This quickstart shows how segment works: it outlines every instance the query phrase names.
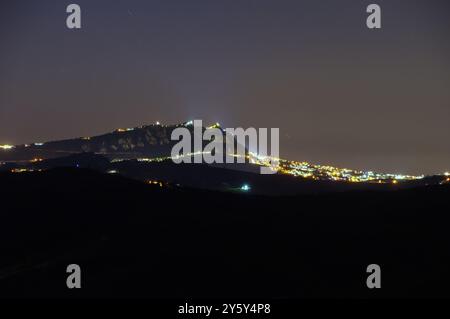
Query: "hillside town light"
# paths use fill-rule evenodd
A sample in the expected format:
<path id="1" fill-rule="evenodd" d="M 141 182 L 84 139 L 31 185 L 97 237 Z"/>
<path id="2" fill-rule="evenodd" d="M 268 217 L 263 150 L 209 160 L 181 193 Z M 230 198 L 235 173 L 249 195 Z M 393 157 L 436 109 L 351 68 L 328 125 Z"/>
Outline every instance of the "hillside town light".
<path id="1" fill-rule="evenodd" d="M 7 145 L 0 145 L 0 149 L 6 150 L 10 150 L 14 148 L 14 146 L 12 145 L 5 144 Z"/>

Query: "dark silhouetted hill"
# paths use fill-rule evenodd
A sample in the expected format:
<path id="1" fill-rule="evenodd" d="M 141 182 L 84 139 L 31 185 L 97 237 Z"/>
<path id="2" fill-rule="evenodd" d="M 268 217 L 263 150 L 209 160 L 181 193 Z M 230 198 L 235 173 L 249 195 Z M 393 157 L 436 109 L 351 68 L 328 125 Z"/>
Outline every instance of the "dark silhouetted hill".
<path id="1" fill-rule="evenodd" d="M 136 160 L 125 160 L 118 162 L 110 162 L 105 156 L 93 153 L 81 153 L 62 157 L 34 162 L 16 163 L 10 163 L 0 166 L 0 171 L 8 171 L 13 169 L 44 170 L 56 168 L 88 168 L 103 173 L 109 172 L 142 181 L 156 180 L 179 186 L 201 189 L 224 191 L 240 191 L 242 186 L 247 185 L 250 193 L 264 195 L 285 195 L 312 194 L 358 190 L 392 190 L 431 185 L 439 185 L 447 178 L 443 176 L 431 176 L 420 180 L 404 181 L 394 184 L 388 183 L 384 184 L 372 183 L 354 183 L 325 180 L 314 180 L 285 174 L 263 175 L 259 174 L 260 166 L 253 164 L 224 164 L 220 165 L 194 164 L 176 164 L 169 160 L 149 162 Z"/>
<path id="2" fill-rule="evenodd" d="M 450 297 L 447 287 L 450 282 L 450 235 L 448 231 L 450 187 L 442 185 L 387 192 L 365 191 L 286 197 L 270 197 L 224 192 L 204 191 L 178 187 L 151 185 L 117 175 L 110 175 L 86 169 L 66 168 L 39 172 L 17 174 L 0 173 L 1 210 L 0 239 L 3 244 L 0 254 L 0 297 L 147 297 L 151 298 L 232 297 L 301 298 L 318 297 L 355 298 L 402 297 Z M 374 262 L 382 267 L 382 289 L 373 291 L 366 288 L 366 266 Z M 66 266 L 73 262 L 82 267 L 82 290 L 66 289 Z"/>

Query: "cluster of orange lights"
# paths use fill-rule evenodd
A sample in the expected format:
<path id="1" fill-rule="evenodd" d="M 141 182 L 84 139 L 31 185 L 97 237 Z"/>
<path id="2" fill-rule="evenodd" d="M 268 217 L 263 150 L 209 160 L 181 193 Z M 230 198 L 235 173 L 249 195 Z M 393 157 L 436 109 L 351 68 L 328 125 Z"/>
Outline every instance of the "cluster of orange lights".
<path id="1" fill-rule="evenodd" d="M 155 180 L 149 180 L 148 179 L 147 184 L 154 185 L 156 185 L 160 187 L 163 187 L 164 186 L 163 182 Z"/>

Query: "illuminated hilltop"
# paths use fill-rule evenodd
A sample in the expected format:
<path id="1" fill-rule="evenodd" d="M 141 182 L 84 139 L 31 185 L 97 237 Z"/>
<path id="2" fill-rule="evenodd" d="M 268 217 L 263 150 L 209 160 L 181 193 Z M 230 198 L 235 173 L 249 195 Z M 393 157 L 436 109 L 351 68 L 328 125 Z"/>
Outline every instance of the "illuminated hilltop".
<path id="1" fill-rule="evenodd" d="M 112 162 L 117 162 L 134 159 L 141 162 L 158 162 L 171 159 L 171 150 L 175 142 L 170 140 L 171 132 L 178 127 L 192 128 L 192 120 L 181 124 L 173 125 L 164 125 L 159 123 L 132 128 L 119 128 L 110 133 L 98 136 L 78 138 L 44 143 L 35 143 L 19 145 L 0 145 L 0 161 L 21 163 L 28 162 L 35 162 L 44 159 L 56 158 L 80 153 L 89 152 L 106 156 Z M 395 183 L 421 179 L 425 176 L 414 176 L 398 174 L 389 174 L 370 171 L 362 171 L 325 165 L 318 165 L 305 162 L 301 162 L 282 159 L 276 159 L 278 163 L 276 169 L 279 174 L 285 174 L 313 180 L 323 180 L 353 182 L 384 183 Z M 260 156 L 254 153 L 248 152 L 245 157 L 249 164 L 264 166 L 268 166 L 272 158 Z M 217 123 L 207 128 L 219 128 L 221 124 Z M 199 154 L 191 153 L 184 156 L 194 156 Z"/>

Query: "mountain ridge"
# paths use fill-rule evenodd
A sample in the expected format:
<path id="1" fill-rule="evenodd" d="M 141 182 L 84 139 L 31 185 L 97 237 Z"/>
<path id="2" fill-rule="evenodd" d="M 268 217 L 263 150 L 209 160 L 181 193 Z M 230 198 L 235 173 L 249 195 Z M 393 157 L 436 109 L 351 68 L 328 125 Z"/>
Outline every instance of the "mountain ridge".
<path id="1" fill-rule="evenodd" d="M 120 128 L 111 132 L 90 137 L 79 137 L 38 143 L 14 145 L 5 145 L 0 152 L 0 161 L 29 161 L 35 159 L 47 159 L 66 156 L 72 154 L 86 152 L 90 152 L 104 155 L 111 159 L 116 158 L 135 158 L 141 156 L 149 156 L 153 157 L 170 156 L 172 147 L 177 141 L 171 141 L 170 136 L 173 130 L 180 127 L 184 127 L 193 132 L 193 126 L 188 122 L 171 125 L 153 124 L 130 128 Z"/>

